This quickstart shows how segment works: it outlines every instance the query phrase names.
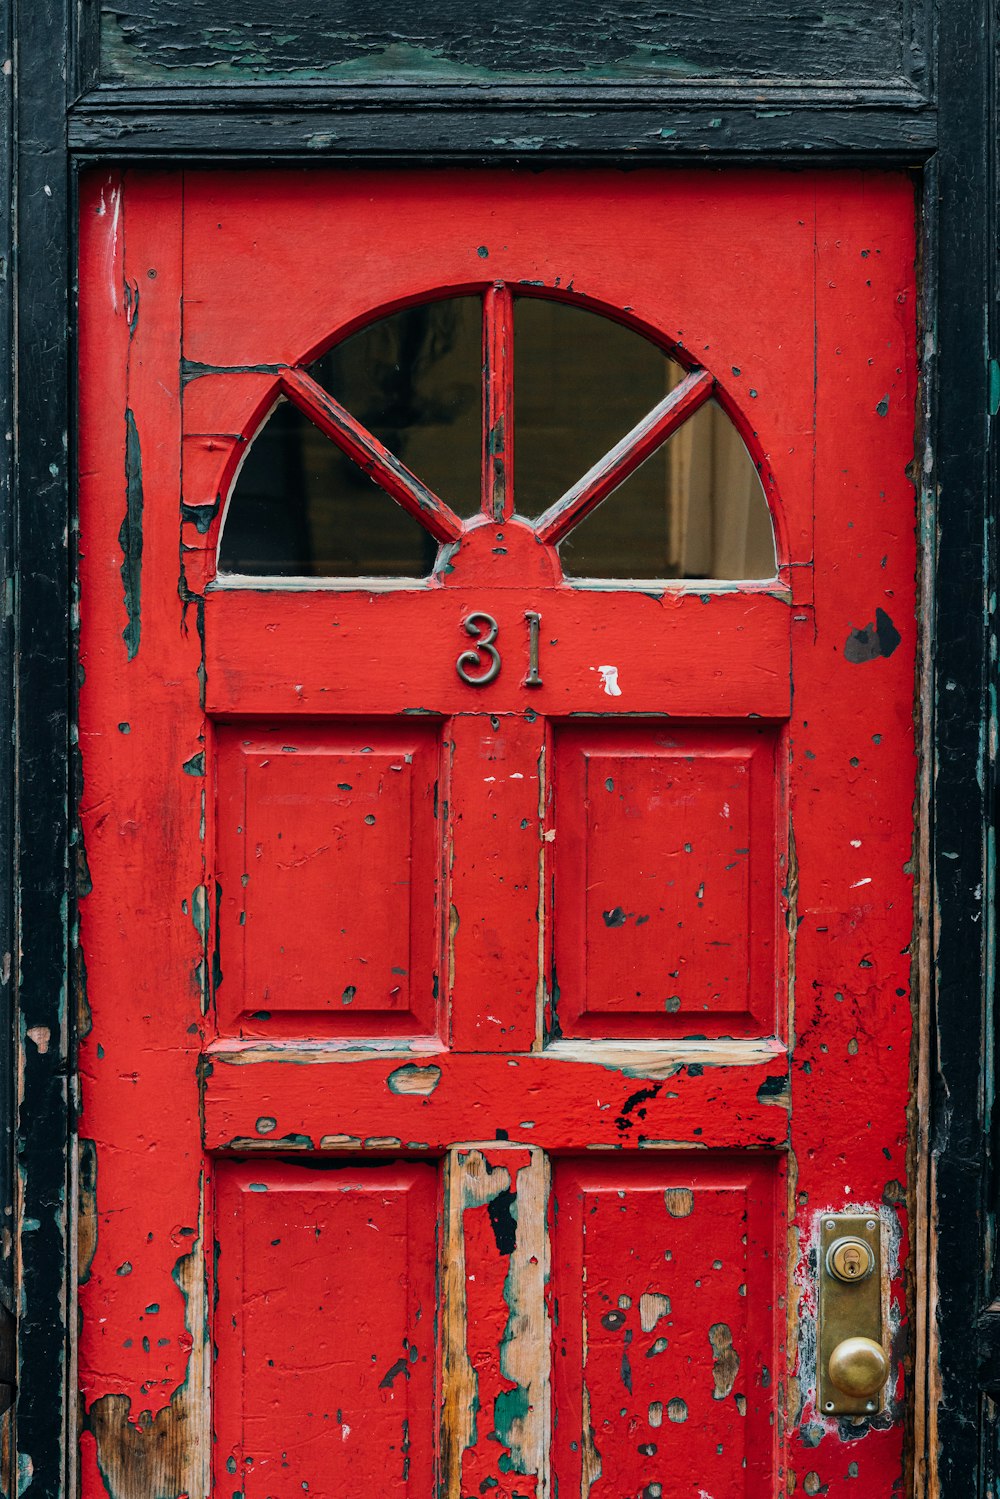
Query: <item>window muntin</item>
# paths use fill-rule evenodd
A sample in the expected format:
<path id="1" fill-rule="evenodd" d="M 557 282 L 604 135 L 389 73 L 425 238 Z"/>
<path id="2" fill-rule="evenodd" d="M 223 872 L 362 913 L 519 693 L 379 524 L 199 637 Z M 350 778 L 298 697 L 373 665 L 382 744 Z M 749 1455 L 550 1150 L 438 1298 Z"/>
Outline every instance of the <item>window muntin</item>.
<path id="1" fill-rule="evenodd" d="M 431 576 L 441 543 L 453 544 L 481 515 L 525 517 L 558 552 L 570 580 L 619 583 L 690 579 L 737 581 L 774 578 L 777 568 L 772 519 L 760 477 L 740 434 L 714 395 L 714 381 L 705 371 L 688 368 L 636 330 L 574 303 L 495 287 L 483 296 L 450 297 L 399 310 L 356 331 L 304 369 L 282 373 L 281 397 L 249 446 L 233 485 L 219 548 L 219 577 L 418 580 Z"/>

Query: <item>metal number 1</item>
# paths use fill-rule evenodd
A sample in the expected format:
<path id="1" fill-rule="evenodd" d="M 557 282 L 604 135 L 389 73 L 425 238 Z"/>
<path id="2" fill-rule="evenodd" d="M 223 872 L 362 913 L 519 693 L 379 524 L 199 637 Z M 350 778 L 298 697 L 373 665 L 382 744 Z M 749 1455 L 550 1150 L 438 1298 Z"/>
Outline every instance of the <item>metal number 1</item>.
<path id="1" fill-rule="evenodd" d="M 530 687 L 543 685 L 539 670 L 539 635 L 541 616 L 537 611 L 526 611 L 524 616 L 529 628 L 529 669 L 524 681 L 523 685 Z"/>
<path id="2" fill-rule="evenodd" d="M 495 644 L 499 629 L 497 621 L 488 613 L 477 611 L 468 615 L 462 622 L 465 630 L 475 641 L 474 648 L 461 653 L 456 660 L 456 670 L 461 680 L 470 685 L 478 687 L 487 685 L 495 680 L 501 668 L 501 656 Z M 484 662 L 488 663 L 485 670 L 476 675 L 470 674 L 483 666 Z"/>

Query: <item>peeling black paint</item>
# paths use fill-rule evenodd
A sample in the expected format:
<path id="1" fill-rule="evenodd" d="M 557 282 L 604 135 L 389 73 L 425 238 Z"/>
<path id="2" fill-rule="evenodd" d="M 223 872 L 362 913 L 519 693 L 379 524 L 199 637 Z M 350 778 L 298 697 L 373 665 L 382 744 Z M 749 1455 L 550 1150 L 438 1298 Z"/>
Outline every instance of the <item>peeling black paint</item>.
<path id="1" fill-rule="evenodd" d="M 551 0 L 544 8 L 528 0 L 506 5 L 441 0 L 430 8 L 401 1 L 290 0 L 279 16 L 256 3 L 217 0 L 210 26 L 191 25 L 190 7 L 181 0 L 115 0 L 101 13 L 101 76 L 112 82 L 260 78 L 276 81 L 282 77 L 362 84 L 377 79 L 477 82 L 532 78 L 549 81 L 598 77 L 623 79 L 771 78 L 893 80 L 920 63 L 920 0 L 911 7 L 898 0 L 874 7 L 862 0 L 840 0 L 836 6 L 787 7 L 774 0 L 749 0 L 736 10 L 727 0 L 703 0 L 697 8 L 664 0 L 639 6 L 626 0 Z"/>
<path id="2" fill-rule="evenodd" d="M 757 1089 L 757 1100 L 762 1103 L 770 1101 L 783 1100 L 787 1101 L 789 1093 L 789 1080 L 786 1073 L 767 1076 Z"/>
<path id="3" fill-rule="evenodd" d="M 259 373 L 278 374 L 287 366 L 279 364 L 254 364 L 226 366 L 203 363 L 182 358 L 180 365 L 180 373 L 182 386 L 204 376 L 214 374 Z"/>
<path id="4" fill-rule="evenodd" d="M 206 535 L 219 512 L 221 505 L 221 496 L 217 494 L 214 500 L 210 505 L 192 505 L 185 502 L 181 503 L 181 511 L 182 521 L 193 524 L 199 534 Z"/>
<path id="5" fill-rule="evenodd" d="M 844 657 L 846 661 L 856 664 L 884 657 L 890 657 L 900 644 L 902 637 L 890 618 L 880 607 L 875 610 L 875 623 L 866 625 L 863 629 L 852 629 L 845 644 Z"/>
<path id="6" fill-rule="evenodd" d="M 135 334 L 138 323 L 140 300 L 140 293 L 138 284 L 133 281 L 126 280 L 123 291 L 123 305 L 126 314 L 130 343 Z"/>
<path id="7" fill-rule="evenodd" d="M 143 485 L 140 441 L 133 413 L 129 407 L 126 411 L 126 509 L 118 537 L 122 553 L 121 575 L 124 588 L 124 601 L 128 622 L 122 634 L 127 648 L 128 661 L 134 660 L 139 648 L 141 631 L 141 580 L 143 537 Z"/>
<path id="8" fill-rule="evenodd" d="M 78 1151 L 78 1225 L 79 1285 L 85 1285 L 89 1279 L 98 1241 L 97 1186 L 98 1161 L 96 1145 L 92 1140 L 80 1139 Z"/>
<path id="9" fill-rule="evenodd" d="M 395 1380 L 401 1373 L 407 1381 L 411 1378 L 408 1357 L 402 1356 L 393 1363 L 379 1382 L 379 1389 L 392 1388 Z"/>
<path id="10" fill-rule="evenodd" d="M 631 1394 L 633 1390 L 632 1374 L 631 1365 L 627 1350 L 627 1346 L 631 1340 L 631 1331 L 626 1329 L 625 1336 L 625 1341 L 626 1347 L 623 1351 L 621 1361 L 620 1373 L 622 1382 L 627 1391 Z"/>
<path id="11" fill-rule="evenodd" d="M 658 1082 L 647 1088 L 637 1090 L 624 1103 L 615 1121 L 617 1129 L 622 1133 L 626 1133 L 632 1129 L 635 1121 L 631 1116 L 635 1113 L 636 1118 L 640 1120 L 646 1118 L 646 1110 L 642 1105 L 656 1098 L 663 1086 L 663 1082 Z"/>
<path id="12" fill-rule="evenodd" d="M 221 881 L 215 880 L 215 901 L 214 924 L 212 956 L 212 993 L 216 996 L 224 978 L 221 962 L 221 908 L 223 896 Z"/>
<path id="13" fill-rule="evenodd" d="M 514 1252 L 516 1244 L 516 1219 L 514 1215 L 515 1193 L 509 1188 L 501 1191 L 487 1203 L 487 1211 L 499 1254 L 507 1256 Z"/>

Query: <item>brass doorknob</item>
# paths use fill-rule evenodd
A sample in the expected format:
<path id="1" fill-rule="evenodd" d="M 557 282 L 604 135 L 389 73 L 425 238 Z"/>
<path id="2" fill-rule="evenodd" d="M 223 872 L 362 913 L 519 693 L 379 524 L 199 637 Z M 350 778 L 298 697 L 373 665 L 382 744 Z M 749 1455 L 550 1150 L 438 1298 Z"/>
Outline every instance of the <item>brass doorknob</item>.
<path id="1" fill-rule="evenodd" d="M 889 1361 L 882 1346 L 870 1338 L 857 1336 L 847 1338 L 836 1345 L 829 1357 L 828 1369 L 831 1382 L 844 1394 L 856 1398 L 865 1398 L 875 1395 L 886 1383 L 889 1373 Z"/>

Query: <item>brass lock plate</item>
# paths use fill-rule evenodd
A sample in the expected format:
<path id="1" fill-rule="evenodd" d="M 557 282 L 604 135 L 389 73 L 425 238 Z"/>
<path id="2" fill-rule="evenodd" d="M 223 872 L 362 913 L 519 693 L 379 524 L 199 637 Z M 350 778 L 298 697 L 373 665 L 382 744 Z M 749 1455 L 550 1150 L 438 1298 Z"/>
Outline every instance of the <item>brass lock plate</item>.
<path id="1" fill-rule="evenodd" d="M 847 1339 L 861 1337 L 882 1344 L 882 1262 L 880 1221 L 877 1214 L 825 1214 L 820 1221 L 818 1284 L 817 1395 L 820 1415 L 873 1415 L 883 1408 L 883 1392 L 867 1397 L 849 1396 L 837 1388 L 829 1377 L 829 1360 L 834 1349 Z"/>

